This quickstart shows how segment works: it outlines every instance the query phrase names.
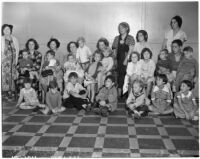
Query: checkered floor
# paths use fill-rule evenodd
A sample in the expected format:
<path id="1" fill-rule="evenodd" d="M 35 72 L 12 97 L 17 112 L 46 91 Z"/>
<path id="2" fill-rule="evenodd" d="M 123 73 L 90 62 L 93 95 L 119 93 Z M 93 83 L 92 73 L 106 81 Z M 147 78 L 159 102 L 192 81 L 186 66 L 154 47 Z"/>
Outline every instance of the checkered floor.
<path id="1" fill-rule="evenodd" d="M 15 102 L 7 103 L 3 102 L 2 117 L 3 122 L 2 127 L 3 134 L 2 141 L 2 153 L 3 157 L 74 157 L 158 157 L 199 156 L 199 123 L 180 119 L 176 119 L 172 116 L 149 117 L 142 119 L 132 120 L 125 111 L 123 103 L 119 104 L 117 111 L 112 113 L 108 118 L 100 117 L 92 113 L 88 113 L 83 110 L 79 111 L 74 109 L 70 109 L 58 115 L 44 116 L 28 110 L 20 110 L 14 108 Z"/>

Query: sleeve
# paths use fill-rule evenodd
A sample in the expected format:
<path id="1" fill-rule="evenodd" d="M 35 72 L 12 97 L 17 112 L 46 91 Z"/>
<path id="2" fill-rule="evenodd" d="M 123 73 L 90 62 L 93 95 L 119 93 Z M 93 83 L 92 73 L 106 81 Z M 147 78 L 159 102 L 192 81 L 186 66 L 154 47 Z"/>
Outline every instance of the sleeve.
<path id="1" fill-rule="evenodd" d="M 143 105 L 146 97 L 144 93 L 143 95 L 142 95 L 138 98 L 137 99 L 135 102 L 135 106 L 137 107 Z"/>
<path id="2" fill-rule="evenodd" d="M 20 97 L 23 98 L 24 96 L 24 94 L 23 87 L 20 91 Z"/>
<path id="3" fill-rule="evenodd" d="M 113 68 L 114 62 L 112 57 L 109 57 L 109 64 L 106 70 L 107 71 L 109 71 Z"/>
<path id="4" fill-rule="evenodd" d="M 112 48 L 113 50 L 118 48 L 118 44 L 119 36 L 116 36 L 112 45 Z"/>
<path id="5" fill-rule="evenodd" d="M 127 39 L 126 40 L 126 44 L 130 46 L 131 45 L 135 45 L 135 41 L 133 36 L 128 35 Z"/>
<path id="6" fill-rule="evenodd" d="M 108 97 L 108 102 L 111 103 L 116 101 L 117 97 L 117 91 L 115 87 L 112 92 L 112 94 L 109 94 Z"/>
<path id="7" fill-rule="evenodd" d="M 187 40 L 187 36 L 185 32 L 182 32 L 182 34 L 181 38 L 182 42 L 188 41 Z"/>
<path id="8" fill-rule="evenodd" d="M 126 74 L 130 76 L 131 75 L 132 75 L 131 65 L 130 61 L 127 66 L 126 73 Z"/>
<path id="9" fill-rule="evenodd" d="M 69 92 L 73 90 L 73 86 L 71 82 L 68 82 L 66 88 L 67 92 Z"/>

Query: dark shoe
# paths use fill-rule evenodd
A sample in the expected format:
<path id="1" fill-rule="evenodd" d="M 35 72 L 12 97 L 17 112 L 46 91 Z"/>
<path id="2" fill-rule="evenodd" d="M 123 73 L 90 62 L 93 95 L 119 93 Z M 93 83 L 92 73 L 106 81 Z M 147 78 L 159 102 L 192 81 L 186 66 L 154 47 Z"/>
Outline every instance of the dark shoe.
<path id="1" fill-rule="evenodd" d="M 49 112 L 48 111 L 47 115 L 52 115 L 53 113 L 50 109 Z"/>
<path id="2" fill-rule="evenodd" d="M 103 107 L 101 110 L 101 114 L 103 117 L 107 117 L 109 114 L 109 112 L 108 107 Z"/>
<path id="3" fill-rule="evenodd" d="M 31 111 L 36 112 L 38 112 L 40 109 L 41 108 L 37 106 Z"/>

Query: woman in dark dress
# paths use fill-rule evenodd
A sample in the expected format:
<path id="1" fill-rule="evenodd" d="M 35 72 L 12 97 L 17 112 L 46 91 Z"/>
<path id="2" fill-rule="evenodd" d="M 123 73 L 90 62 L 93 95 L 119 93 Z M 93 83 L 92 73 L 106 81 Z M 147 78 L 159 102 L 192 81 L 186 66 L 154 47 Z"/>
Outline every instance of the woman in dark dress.
<path id="1" fill-rule="evenodd" d="M 130 29 L 129 24 L 125 22 L 123 22 L 119 24 L 118 29 L 120 35 L 116 36 L 113 43 L 112 48 L 114 51 L 115 56 L 117 60 L 117 71 L 118 77 L 117 75 L 118 89 L 118 95 L 121 96 L 123 84 L 124 84 L 124 79 L 126 74 L 126 70 L 127 60 L 130 53 L 133 49 L 135 44 L 135 41 L 133 36 L 129 35 Z"/>

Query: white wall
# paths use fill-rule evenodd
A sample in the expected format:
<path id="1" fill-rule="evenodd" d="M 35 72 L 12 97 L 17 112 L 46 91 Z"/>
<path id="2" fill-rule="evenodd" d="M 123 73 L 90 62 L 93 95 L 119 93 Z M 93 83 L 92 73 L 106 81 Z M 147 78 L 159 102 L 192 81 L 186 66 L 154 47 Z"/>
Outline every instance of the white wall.
<path id="1" fill-rule="evenodd" d="M 46 44 L 51 36 L 58 38 L 61 42 L 61 51 L 66 52 L 66 47 L 67 43 L 72 40 L 76 40 L 78 36 L 83 36 L 86 38 L 87 44 L 93 52 L 95 49 L 97 40 L 101 37 L 105 37 L 112 43 L 115 36 L 118 35 L 118 24 L 123 21 L 128 22 L 131 28 L 130 34 L 135 37 L 138 30 L 143 29 L 147 30 L 149 36 L 149 40 L 154 50 L 154 59 L 155 59 L 162 43 L 165 31 L 170 28 L 170 21 L 172 17 L 178 14 L 183 18 L 183 22 L 182 29 L 186 32 L 188 39 L 187 44 L 191 45 L 194 49 L 196 58 L 198 55 L 198 2 L 150 2 L 108 3 L 42 3 L 12 3 L 5 2 L 3 6 L 2 23 L 14 24 L 14 29 L 13 34 L 20 40 L 20 48 L 22 49 L 26 41 L 30 38 L 34 38 L 40 43 L 40 50 L 43 54 L 47 49 Z"/>

